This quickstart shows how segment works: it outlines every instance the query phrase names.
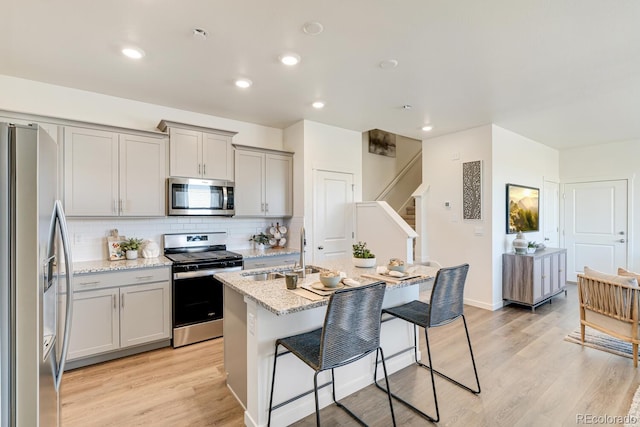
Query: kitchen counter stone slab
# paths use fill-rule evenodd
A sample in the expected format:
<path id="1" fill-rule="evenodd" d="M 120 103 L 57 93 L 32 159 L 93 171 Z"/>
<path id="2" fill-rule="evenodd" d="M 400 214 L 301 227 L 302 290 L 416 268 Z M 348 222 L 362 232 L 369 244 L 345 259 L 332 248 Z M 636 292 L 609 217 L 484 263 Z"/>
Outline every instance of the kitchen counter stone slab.
<path id="1" fill-rule="evenodd" d="M 285 247 L 276 249 L 271 248 L 267 248 L 262 251 L 255 249 L 245 249 L 235 250 L 231 249 L 231 251 L 238 253 L 243 255 L 243 258 L 248 259 L 255 258 L 276 256 L 285 255 L 293 255 L 291 254 L 299 255 L 300 251 L 298 249 Z"/>
<path id="2" fill-rule="evenodd" d="M 140 258 L 133 260 L 121 260 L 117 261 L 101 260 L 74 262 L 73 265 L 74 274 L 83 274 L 135 269 L 171 266 L 172 262 L 167 258 L 162 256 L 155 258 Z"/>
<path id="3" fill-rule="evenodd" d="M 238 272 L 219 273 L 214 276 L 227 286 L 254 301 L 260 306 L 277 315 L 284 315 L 323 306 L 328 304 L 329 296 L 317 301 L 313 301 L 300 296 L 286 289 L 284 278 L 261 281 L 255 281 L 251 276 L 263 272 L 280 271 L 291 267 L 285 266 L 257 269 Z M 329 269 L 344 272 L 350 278 L 356 280 L 362 285 L 372 283 L 376 280 L 361 277 L 362 274 L 375 274 L 376 268 L 360 268 L 353 266 L 351 258 L 347 260 L 337 261 L 324 263 L 320 266 L 313 266 L 322 270 Z M 419 265 L 408 267 L 407 271 L 412 273 L 421 274 L 421 276 L 395 284 L 387 283 L 387 291 L 415 285 L 432 280 L 437 272 L 437 268 Z M 298 289 L 303 285 L 310 285 L 319 281 L 319 273 L 308 274 L 306 278 L 298 280 Z"/>

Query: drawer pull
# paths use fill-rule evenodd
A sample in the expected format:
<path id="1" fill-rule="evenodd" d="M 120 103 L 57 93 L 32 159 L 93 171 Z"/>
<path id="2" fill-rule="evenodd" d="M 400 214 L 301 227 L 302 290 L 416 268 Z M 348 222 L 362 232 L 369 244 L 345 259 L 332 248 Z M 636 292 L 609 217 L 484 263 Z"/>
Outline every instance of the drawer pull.
<path id="1" fill-rule="evenodd" d="M 255 267 L 265 267 L 266 265 L 266 263 L 257 263 L 253 265 L 255 265 Z"/>
<path id="2" fill-rule="evenodd" d="M 93 281 L 91 282 L 82 282 L 77 285 L 81 286 L 97 285 L 101 282 L 99 281 Z"/>
<path id="3" fill-rule="evenodd" d="M 151 275 L 147 275 L 149 276 L 137 276 L 136 279 L 141 280 L 150 279 L 154 277 Z"/>

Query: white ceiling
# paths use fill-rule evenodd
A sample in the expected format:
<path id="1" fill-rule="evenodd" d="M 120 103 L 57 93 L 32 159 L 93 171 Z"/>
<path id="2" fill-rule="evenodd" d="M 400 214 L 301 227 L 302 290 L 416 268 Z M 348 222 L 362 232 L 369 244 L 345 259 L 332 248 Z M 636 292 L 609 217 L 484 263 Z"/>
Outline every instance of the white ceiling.
<path id="1" fill-rule="evenodd" d="M 280 128 L 307 119 L 359 131 L 377 128 L 419 139 L 492 123 L 556 148 L 640 138 L 640 1 L 634 0 L 230 0 L 3 0 L 0 30 L 0 73 Z M 120 49 L 130 43 L 144 49 L 147 57 L 136 62 L 121 56 Z M 288 68 L 278 62 L 278 55 L 293 50 L 303 58 L 299 66 Z M 321 21 L 325 32 L 313 37 L 300 30 L 307 21 Z M 255 84 L 246 91 L 232 85 L 237 76 L 249 77 Z M 395 69 L 380 69 L 379 61 L 396 58 L 400 65 Z M 208 30 L 208 40 L 198 40 L 191 35 L 196 26 Z M 318 98 L 326 102 L 325 110 L 315 110 L 309 105 Z M 435 127 L 428 135 L 419 129 L 428 122 Z"/>

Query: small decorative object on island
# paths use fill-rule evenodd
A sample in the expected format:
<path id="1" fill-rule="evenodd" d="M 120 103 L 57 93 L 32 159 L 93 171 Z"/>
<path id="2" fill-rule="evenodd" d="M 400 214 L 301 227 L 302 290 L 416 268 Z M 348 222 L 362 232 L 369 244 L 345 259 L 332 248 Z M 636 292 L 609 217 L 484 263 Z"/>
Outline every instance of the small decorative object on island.
<path id="1" fill-rule="evenodd" d="M 320 276 L 320 281 L 324 287 L 329 288 L 336 288 L 341 280 L 339 272 L 335 271 L 325 271 L 320 273 L 319 278 Z"/>
<path id="2" fill-rule="evenodd" d="M 122 249 L 126 254 L 126 259 L 133 260 L 138 258 L 138 251 L 140 248 L 143 241 L 142 239 L 134 238 L 129 238 L 120 245 Z"/>
<path id="3" fill-rule="evenodd" d="M 397 271 L 402 273 L 406 270 L 406 265 L 404 261 L 400 259 L 396 258 L 392 258 L 389 262 L 387 269 L 391 271 Z"/>
<path id="4" fill-rule="evenodd" d="M 516 237 L 513 242 L 513 244 L 512 244 L 516 254 L 524 254 L 526 253 L 528 244 L 526 239 L 524 238 L 524 234 L 520 231 L 518 231 Z"/>
<path id="5" fill-rule="evenodd" d="M 537 248 L 537 243 L 534 241 L 529 241 L 527 246 L 527 250 L 526 250 L 528 254 L 532 254 L 536 252 Z"/>
<path id="6" fill-rule="evenodd" d="M 376 264 L 376 260 L 375 256 L 366 246 L 366 242 L 358 242 L 357 244 L 353 244 L 353 262 L 356 267 L 374 267 Z"/>
<path id="7" fill-rule="evenodd" d="M 269 244 L 269 236 L 262 232 L 260 233 L 252 236 L 249 240 L 249 241 L 253 241 L 256 246 L 255 247 L 258 251 L 263 252 L 266 244 Z"/>

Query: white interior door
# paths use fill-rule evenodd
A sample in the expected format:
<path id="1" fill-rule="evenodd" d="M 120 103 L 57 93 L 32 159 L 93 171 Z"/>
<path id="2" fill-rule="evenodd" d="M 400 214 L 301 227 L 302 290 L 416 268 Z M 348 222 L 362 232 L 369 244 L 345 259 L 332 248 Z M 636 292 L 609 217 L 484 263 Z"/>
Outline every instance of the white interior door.
<path id="1" fill-rule="evenodd" d="M 313 256 L 314 264 L 351 255 L 354 228 L 353 221 L 353 174 L 316 170 L 314 176 L 314 239 Z"/>
<path id="2" fill-rule="evenodd" d="M 564 196 L 565 208 L 565 245 L 567 249 L 567 280 L 573 281 L 577 280 L 576 274 L 582 272 L 585 266 L 611 274 L 615 273 L 618 267 L 627 267 L 627 180 L 613 180 L 565 184 Z"/>
<path id="3" fill-rule="evenodd" d="M 543 201 L 542 199 L 543 210 L 543 230 L 544 244 L 548 247 L 559 247 L 559 183 L 545 180 L 544 184 Z"/>

